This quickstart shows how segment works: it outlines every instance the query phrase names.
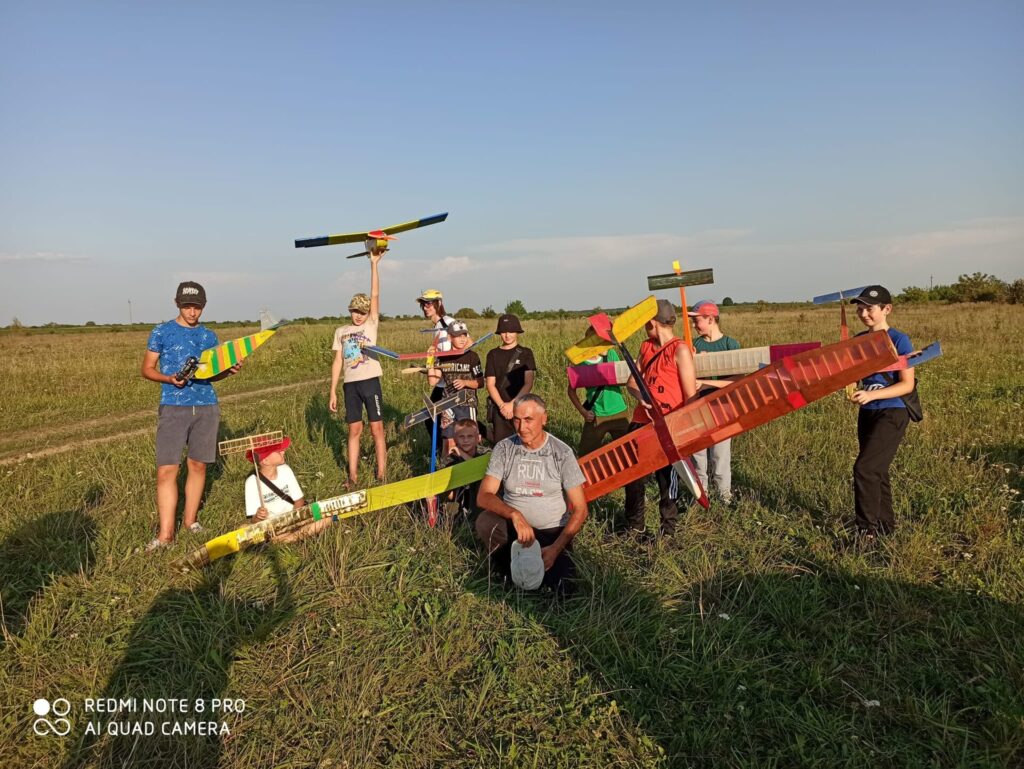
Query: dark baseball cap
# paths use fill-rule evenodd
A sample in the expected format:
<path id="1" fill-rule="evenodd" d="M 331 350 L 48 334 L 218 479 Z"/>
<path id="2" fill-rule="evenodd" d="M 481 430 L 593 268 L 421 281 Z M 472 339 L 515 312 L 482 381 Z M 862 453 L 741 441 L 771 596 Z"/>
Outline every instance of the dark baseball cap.
<path id="1" fill-rule="evenodd" d="M 508 332 L 520 333 L 524 333 L 520 320 L 515 314 L 503 314 L 498 318 L 496 333 L 500 334 Z"/>
<path id="2" fill-rule="evenodd" d="M 205 290 L 199 283 L 191 281 L 186 281 L 179 284 L 176 292 L 175 301 L 177 305 L 196 305 L 203 307 L 207 302 Z"/>
<path id="3" fill-rule="evenodd" d="M 653 319 L 665 325 L 673 325 L 676 320 L 676 312 L 674 307 L 669 300 L 659 299 L 657 302 L 657 313 Z"/>
<path id="4" fill-rule="evenodd" d="M 890 292 L 884 287 L 880 285 L 871 285 L 864 288 L 858 296 L 850 300 L 850 304 L 879 305 L 892 304 L 892 298 Z"/>

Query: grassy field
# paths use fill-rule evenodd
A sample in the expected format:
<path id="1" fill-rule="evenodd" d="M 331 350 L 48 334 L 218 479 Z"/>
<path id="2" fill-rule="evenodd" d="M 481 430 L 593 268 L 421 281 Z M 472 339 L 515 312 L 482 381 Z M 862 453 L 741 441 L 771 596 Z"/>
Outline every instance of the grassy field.
<path id="1" fill-rule="evenodd" d="M 847 546 L 839 531 L 851 514 L 850 468 L 856 452 L 855 409 L 835 395 L 733 441 L 735 507 L 685 511 L 680 536 L 668 546 L 621 541 L 610 534 L 623 500 L 620 492 L 595 504 L 576 548 L 584 579 L 579 595 L 559 605 L 494 585 L 467 530 L 429 529 L 401 508 L 345 522 L 315 541 L 243 553 L 200 574 L 172 575 L 169 561 L 202 541 L 186 534 L 168 554 L 134 555 L 154 531 L 154 434 L 157 387 L 138 377 L 145 332 L 0 336 L 0 578 L 3 622 L 0 652 L 0 765 L 15 767 L 273 767 L 450 766 L 999 767 L 1024 765 L 1024 378 L 1024 308 L 962 305 L 900 309 L 892 320 L 919 345 L 941 338 L 946 355 L 919 371 L 926 420 L 911 427 L 893 469 L 899 531 L 872 551 Z M 295 441 L 288 457 L 311 499 L 340 492 L 343 430 L 326 402 L 332 327 L 286 327 L 245 365 L 242 374 L 221 384 L 223 438 L 283 428 Z M 245 711 L 217 715 L 230 736 L 162 736 L 85 736 L 86 723 L 109 717 L 84 713 L 84 698 L 240 699 Z M 579 321 L 530 322 L 524 342 L 534 348 L 541 371 L 538 389 L 552 403 L 551 431 L 575 445 L 580 421 L 564 397 L 564 347 L 581 334 Z M 837 309 L 818 309 L 728 313 L 723 329 L 746 344 L 837 338 Z M 396 423 L 420 402 L 423 380 L 400 376 L 394 364 L 384 374 L 392 478 L 420 474 L 427 464 L 423 433 L 401 434 Z M 242 521 L 244 461 L 213 465 L 201 520 L 213 534 Z M 33 734 L 32 702 L 39 697 L 69 699 L 73 729 L 67 737 Z M 416 322 L 386 323 L 380 343 L 402 350 L 423 346 Z M 123 713 L 113 721 L 173 718 Z M 372 477 L 367 444 L 363 476 Z M 193 712 L 176 720 L 207 720 Z"/>

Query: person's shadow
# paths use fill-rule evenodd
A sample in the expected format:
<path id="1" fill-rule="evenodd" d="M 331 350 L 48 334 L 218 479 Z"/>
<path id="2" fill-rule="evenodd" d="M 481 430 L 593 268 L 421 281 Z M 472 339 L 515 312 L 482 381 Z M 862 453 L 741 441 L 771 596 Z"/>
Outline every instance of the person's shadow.
<path id="1" fill-rule="evenodd" d="M 0 637 L 0 648 L 22 634 L 28 624 L 33 600 L 55 580 L 66 575 L 81 574 L 87 578 L 91 575 L 95 559 L 95 542 L 97 535 L 97 525 L 87 511 L 99 503 L 102 493 L 98 488 L 88 492 L 83 508 L 47 513 L 28 521 L 8 535 L 0 545 Z"/>
<path id="2" fill-rule="evenodd" d="M 133 713 L 81 715 L 74 725 L 75 731 L 63 766 L 70 769 L 88 761 L 104 766 L 152 765 L 161 766 L 217 767 L 222 749 L 222 737 L 174 734 L 174 725 L 192 721 L 225 721 L 230 730 L 238 726 L 237 715 L 209 712 L 211 700 L 222 697 L 227 689 L 231 667 L 240 645 L 266 640 L 274 630 L 294 616 L 294 604 L 288 581 L 273 548 L 266 550 L 276 585 L 274 596 L 261 599 L 237 598 L 227 585 L 236 557 L 215 561 L 200 574 L 200 583 L 192 589 L 172 588 L 160 594 L 132 630 L 125 653 L 112 674 L 99 698 L 135 701 L 138 709 Z M 142 713 L 143 700 L 183 700 L 189 703 L 188 713 Z M 111 722 L 135 722 L 152 721 L 153 736 L 108 734 Z M 86 734 L 86 721 L 90 718 L 98 723 L 99 735 Z M 205 703 L 206 713 L 197 713 L 193 704 L 200 699 Z"/>
<path id="3" fill-rule="evenodd" d="M 671 766 L 866 766 L 1024 766 L 1024 613 L 1019 606 L 971 594 L 846 573 L 826 564 L 808 562 L 770 573 L 725 572 L 678 595 L 655 594 L 615 567 L 613 560 L 582 546 L 576 552 L 582 579 L 576 594 L 568 599 L 529 594 L 498 585 L 479 572 L 467 584 L 471 591 L 508 604 L 547 629 L 572 658 L 575 676 L 589 677 L 648 740 L 653 762 L 661 751 Z"/>

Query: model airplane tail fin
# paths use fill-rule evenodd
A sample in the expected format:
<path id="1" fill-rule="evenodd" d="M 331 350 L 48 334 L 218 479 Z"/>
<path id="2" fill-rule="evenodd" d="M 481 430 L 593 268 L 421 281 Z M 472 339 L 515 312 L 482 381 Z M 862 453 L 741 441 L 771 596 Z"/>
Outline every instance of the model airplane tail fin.
<path id="1" fill-rule="evenodd" d="M 288 323 L 288 321 L 278 319 L 268 310 L 264 309 L 260 311 L 260 327 L 261 331 L 275 330 L 280 327 Z"/>
<path id="2" fill-rule="evenodd" d="M 611 343 L 614 341 L 612 337 L 613 325 L 610 319 L 606 313 L 598 313 L 588 317 L 588 321 L 596 334 L 600 338 Z"/>

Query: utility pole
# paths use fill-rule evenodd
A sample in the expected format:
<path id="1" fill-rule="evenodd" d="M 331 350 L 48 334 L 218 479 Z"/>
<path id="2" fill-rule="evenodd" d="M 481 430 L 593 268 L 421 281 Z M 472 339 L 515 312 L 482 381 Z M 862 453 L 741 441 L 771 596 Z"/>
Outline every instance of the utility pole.
<path id="1" fill-rule="evenodd" d="M 934 283 L 933 278 L 935 276 L 931 275 L 930 274 L 929 289 L 930 291 L 933 287 Z"/>
<path id="2" fill-rule="evenodd" d="M 129 298 L 128 302 L 129 318 L 129 325 L 133 325 L 132 314 L 131 300 Z"/>

